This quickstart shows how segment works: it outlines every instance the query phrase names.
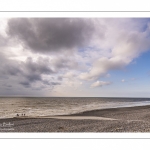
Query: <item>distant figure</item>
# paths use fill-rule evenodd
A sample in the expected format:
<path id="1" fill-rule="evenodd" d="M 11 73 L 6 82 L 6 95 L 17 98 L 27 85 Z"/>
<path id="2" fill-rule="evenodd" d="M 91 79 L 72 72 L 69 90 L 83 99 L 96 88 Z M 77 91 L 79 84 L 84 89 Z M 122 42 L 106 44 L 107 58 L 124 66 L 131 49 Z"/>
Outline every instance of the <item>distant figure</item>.
<path id="1" fill-rule="evenodd" d="M 25 117 L 25 114 L 24 115 Z"/>
<path id="2" fill-rule="evenodd" d="M 20 114 L 17 114 L 17 118 L 19 115 Z"/>
<path id="3" fill-rule="evenodd" d="M 23 117 L 23 114 L 22 115 Z"/>

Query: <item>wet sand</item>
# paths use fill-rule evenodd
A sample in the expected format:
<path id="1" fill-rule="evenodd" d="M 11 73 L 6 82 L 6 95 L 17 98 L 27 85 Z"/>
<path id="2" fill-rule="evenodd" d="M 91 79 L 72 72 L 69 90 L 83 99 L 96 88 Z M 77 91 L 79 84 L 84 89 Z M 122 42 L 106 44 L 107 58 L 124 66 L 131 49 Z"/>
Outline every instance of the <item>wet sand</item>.
<path id="1" fill-rule="evenodd" d="M 0 125 L 3 125 L 4 121 L 7 125 L 10 121 L 10 124 L 15 124 L 10 127 L 0 127 L 0 132 L 150 132 L 150 106 L 136 106 L 138 107 L 117 108 L 115 108 L 99 110 L 88 111 L 81 113 L 70 115 L 63 116 L 59 116 L 29 117 L 19 117 L 3 119 L 0 119 Z M 8 130 L 11 128 L 13 130 Z"/>

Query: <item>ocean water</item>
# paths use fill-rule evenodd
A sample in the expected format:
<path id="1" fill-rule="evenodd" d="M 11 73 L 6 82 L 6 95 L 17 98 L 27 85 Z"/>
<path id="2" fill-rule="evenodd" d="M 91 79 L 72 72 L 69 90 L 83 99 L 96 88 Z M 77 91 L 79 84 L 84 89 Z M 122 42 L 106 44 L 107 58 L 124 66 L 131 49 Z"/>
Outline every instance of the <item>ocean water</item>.
<path id="1" fill-rule="evenodd" d="M 9 98 L 2 98 L 1 96 L 0 101 L 0 118 L 6 118 L 15 117 L 17 113 L 18 114 L 26 114 L 26 116 L 44 116 L 63 115 L 72 114 L 86 111 L 90 110 L 103 109 L 107 108 L 128 107 L 137 106 L 150 105 L 150 98 L 103 98 L 79 97 L 74 98 L 66 97 L 51 97 L 27 98 Z"/>

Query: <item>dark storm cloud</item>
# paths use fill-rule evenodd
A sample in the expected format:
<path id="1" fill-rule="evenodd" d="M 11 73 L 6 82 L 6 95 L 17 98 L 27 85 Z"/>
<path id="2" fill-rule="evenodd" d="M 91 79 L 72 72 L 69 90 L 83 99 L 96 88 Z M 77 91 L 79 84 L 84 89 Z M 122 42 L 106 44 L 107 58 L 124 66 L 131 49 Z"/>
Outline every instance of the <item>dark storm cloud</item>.
<path id="1" fill-rule="evenodd" d="M 89 43 L 94 29 L 94 25 L 90 19 L 79 19 L 59 18 L 38 18 L 34 19 L 34 18 L 29 19 L 25 18 L 15 18 L 8 20 L 8 28 L 7 32 L 10 37 L 14 37 L 18 39 L 24 46 L 25 47 L 29 48 L 34 51 L 43 53 L 45 52 L 56 51 L 65 49 L 70 50 L 73 48 L 82 47 Z"/>
<path id="2" fill-rule="evenodd" d="M 62 76 L 59 75 L 58 77 L 55 78 L 52 77 L 59 74 L 58 73 L 66 71 L 71 68 L 75 68 L 79 65 L 70 58 L 69 57 L 64 59 L 64 57 L 60 56 L 56 58 L 51 59 L 47 57 L 40 57 L 36 59 L 31 58 L 33 57 L 29 57 L 25 60 L 27 61 L 18 61 L 11 59 L 6 58 L 5 56 L 1 54 L 0 57 L 0 79 L 3 80 L 2 83 L 6 83 L 8 82 L 14 86 L 14 84 L 17 85 L 17 84 L 22 86 L 26 88 L 32 88 L 36 82 L 43 84 L 41 85 L 49 86 L 53 86 L 60 85 L 62 80 L 63 80 Z M 43 76 L 44 75 L 48 75 L 49 79 L 49 80 L 44 79 Z"/>
<path id="3" fill-rule="evenodd" d="M 4 74 L 12 76 L 15 76 L 23 71 L 20 70 L 20 67 L 19 69 L 17 65 L 16 67 L 15 63 L 14 65 L 10 64 L 8 64 L 4 65 L 4 67 L 6 69 L 3 70 Z"/>
<path id="4" fill-rule="evenodd" d="M 34 73 L 32 72 L 39 74 L 47 74 L 54 73 L 54 71 L 49 67 L 51 67 L 50 64 L 49 58 L 48 60 L 47 58 L 45 59 L 41 57 L 40 57 L 34 62 L 32 58 L 30 57 L 29 56 L 24 64 L 24 69 L 31 73 L 31 72 Z"/>
<path id="5" fill-rule="evenodd" d="M 28 58 L 27 58 L 26 62 L 25 62 L 21 64 L 23 71 L 21 74 L 24 79 L 24 81 L 22 82 L 20 82 L 20 84 L 26 87 L 30 85 L 35 82 L 39 81 L 43 83 L 44 85 L 45 83 L 45 82 L 42 77 L 42 75 L 50 75 L 54 73 L 54 71 L 50 68 L 49 64 L 49 60 L 47 59 L 46 59 L 39 57 L 36 61 L 32 61 L 34 60 L 30 57 Z"/>
<path id="6" fill-rule="evenodd" d="M 16 87 L 18 88 L 20 84 L 21 87 L 28 88 L 35 90 L 37 89 L 36 84 L 37 82 L 38 84 L 38 89 L 51 88 L 55 88 L 53 87 L 61 84 L 60 80 L 50 77 L 52 74 L 52 76 L 57 74 L 58 72 L 58 71 L 54 71 L 50 68 L 54 67 L 53 68 L 55 67 L 53 63 L 52 65 L 51 62 L 48 58 L 44 58 L 40 57 L 35 60 L 34 60 L 30 57 L 27 58 L 26 61 L 22 62 L 19 62 L 14 60 L 8 59 L 3 56 L 2 55 L 2 59 L 0 55 L 0 81 L 1 87 L 6 88 L 11 88 L 7 86 L 9 85 L 7 84 L 11 84 L 11 86 Z M 49 79 L 45 79 L 44 80 L 43 75 L 48 75 L 49 77 Z M 57 68 L 59 70 L 61 69 L 59 67 L 59 69 Z"/>
<path id="7" fill-rule="evenodd" d="M 19 68 L 21 68 L 19 63 L 16 61 L 10 60 L 12 59 L 7 59 L 4 55 L 0 53 L 0 77 L 4 77 L 3 76 L 7 79 L 8 79 L 8 77 L 20 75 L 19 74 L 23 71 Z"/>
<path id="8" fill-rule="evenodd" d="M 42 80 L 41 75 L 42 74 L 37 74 L 32 72 L 31 74 L 26 74 L 28 75 L 24 74 L 24 76 L 27 80 L 31 82 L 40 81 Z"/>
<path id="9" fill-rule="evenodd" d="M 28 81 L 21 81 L 20 84 L 27 88 L 30 87 L 31 87 L 30 82 Z"/>
<path id="10" fill-rule="evenodd" d="M 47 85 L 53 85 L 51 86 L 57 85 L 61 85 L 59 84 L 61 83 L 52 81 L 44 80 L 43 79 L 43 83 Z"/>
<path id="11" fill-rule="evenodd" d="M 18 84 L 20 84 L 26 88 L 32 87 L 32 84 L 34 81 L 40 81 L 43 85 L 39 85 L 38 89 L 41 89 L 45 88 L 45 86 L 42 86 L 45 85 L 49 87 L 54 87 L 55 85 L 59 85 L 62 83 L 52 81 L 44 80 L 41 78 L 36 80 L 33 80 L 29 81 L 31 80 L 22 81 Z M 37 89 L 38 88 L 34 88 L 33 86 L 33 89 Z"/>

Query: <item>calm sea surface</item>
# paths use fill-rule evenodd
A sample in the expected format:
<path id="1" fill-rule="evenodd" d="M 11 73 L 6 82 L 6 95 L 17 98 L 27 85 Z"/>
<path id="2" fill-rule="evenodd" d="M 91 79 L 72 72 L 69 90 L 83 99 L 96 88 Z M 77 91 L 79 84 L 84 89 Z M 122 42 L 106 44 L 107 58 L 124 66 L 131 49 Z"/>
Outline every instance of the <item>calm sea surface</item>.
<path id="1" fill-rule="evenodd" d="M 83 97 L 79 98 L 68 98 L 70 97 L 64 98 L 66 97 L 58 98 L 51 98 L 53 97 L 47 98 L 20 98 L 8 98 L 4 97 L 6 98 L 0 98 L 0 118 L 7 118 L 16 116 L 17 113 L 20 114 L 24 113 L 27 116 L 40 116 L 55 115 L 59 115 L 72 114 L 89 110 L 101 109 L 108 108 L 124 107 L 139 106 L 146 105 L 150 105 L 150 98 L 92 98 L 88 97 L 84 98 Z"/>

